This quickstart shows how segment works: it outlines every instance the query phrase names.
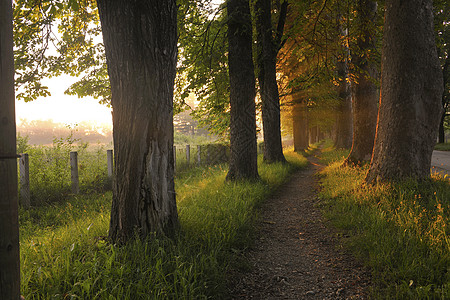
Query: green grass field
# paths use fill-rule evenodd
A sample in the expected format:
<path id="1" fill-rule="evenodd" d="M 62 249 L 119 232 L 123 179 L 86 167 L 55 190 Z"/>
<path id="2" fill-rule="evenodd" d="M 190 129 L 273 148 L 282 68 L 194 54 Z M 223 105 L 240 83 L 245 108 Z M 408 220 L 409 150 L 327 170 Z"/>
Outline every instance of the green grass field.
<path id="1" fill-rule="evenodd" d="M 145 241 L 135 240 L 122 247 L 109 244 L 105 239 L 108 231 L 111 197 L 111 192 L 85 194 L 65 197 L 51 203 L 20 211 L 20 233 L 22 292 L 26 299 L 191 299 L 222 298 L 226 296 L 227 270 L 239 261 L 240 255 L 251 243 L 257 212 L 256 208 L 275 189 L 284 182 L 294 170 L 307 164 L 306 158 L 291 152 L 286 154 L 290 164 L 265 164 L 259 161 L 260 182 L 227 183 L 224 179 L 227 169 L 225 165 L 197 167 L 177 175 L 176 182 L 177 200 L 181 229 L 175 240 L 152 236 Z"/>
<path id="2" fill-rule="evenodd" d="M 450 217 L 450 182 L 442 177 L 435 177 L 430 181 L 419 183 L 410 179 L 397 184 L 370 186 L 364 185 L 363 181 L 368 167 L 342 167 L 342 160 L 349 153 L 328 148 L 323 151 L 322 157 L 324 162 L 330 164 L 321 174 L 323 210 L 332 224 L 350 236 L 343 241 L 362 262 L 371 268 L 373 282 L 372 297 L 376 299 L 450 299 L 450 239 L 449 235 Z"/>

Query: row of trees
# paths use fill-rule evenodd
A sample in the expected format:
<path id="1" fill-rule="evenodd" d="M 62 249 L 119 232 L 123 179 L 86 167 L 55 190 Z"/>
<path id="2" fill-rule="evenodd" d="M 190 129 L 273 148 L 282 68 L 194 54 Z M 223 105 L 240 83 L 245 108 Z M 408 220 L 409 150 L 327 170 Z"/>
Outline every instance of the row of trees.
<path id="1" fill-rule="evenodd" d="M 352 148 L 345 163 L 357 163 L 372 162 L 366 181 L 389 180 L 410 176 L 420 178 L 429 178 L 430 161 L 438 124 L 446 116 L 441 112 L 448 107 L 448 60 L 448 18 L 449 6 L 447 2 L 435 1 L 434 11 L 431 2 L 421 8 L 412 5 L 401 14 L 389 19 L 389 12 L 404 9 L 393 4 L 379 5 L 380 1 L 357 0 L 344 2 L 334 1 L 315 2 L 295 5 L 287 20 L 304 15 L 303 22 L 292 23 L 288 31 L 291 35 L 286 49 L 282 49 L 279 66 L 280 70 L 285 76 L 290 95 L 286 100 L 292 107 L 294 143 L 299 151 L 308 145 L 307 112 L 337 110 L 336 122 L 326 122 L 323 118 L 308 114 L 315 119 L 312 125 L 328 129 L 335 123 L 335 145 L 339 148 Z M 413 14 L 414 9 L 418 9 L 422 14 Z M 438 96 L 442 103 L 435 102 Z M 381 78 L 381 100 L 379 93 Z"/>
<path id="2" fill-rule="evenodd" d="M 115 177 L 109 236 L 112 242 L 122 243 L 138 234 L 143 238 L 151 232 L 173 236 L 178 226 L 173 174 L 173 112 L 183 106 L 183 100 L 192 90 L 203 100 L 197 113 L 223 129 L 230 128 L 231 157 L 227 180 L 258 179 L 256 159 L 256 132 L 255 77 L 259 86 L 265 143 L 264 158 L 267 162 L 284 161 L 281 145 L 280 122 L 280 105 L 277 76 L 282 73 L 289 79 L 289 98 L 315 90 L 329 96 L 330 86 L 337 85 L 338 105 L 343 122 L 337 136 L 348 136 L 350 105 L 349 81 L 354 81 L 353 139 L 343 139 L 342 146 L 353 140 L 353 148 L 349 161 L 366 160 L 375 146 L 367 182 L 396 179 L 406 176 L 425 178 L 429 175 L 432 146 L 442 108 L 442 76 L 434 39 L 432 2 L 414 0 L 407 3 L 386 0 L 382 58 L 381 91 L 376 138 L 373 142 L 376 101 L 376 59 L 378 39 L 376 21 L 379 10 L 374 0 L 360 0 L 345 8 L 340 1 L 309 2 L 257 0 L 251 6 L 249 0 L 229 0 L 215 10 L 205 3 L 192 0 L 114 1 L 20 1 L 14 2 L 16 82 L 21 85 L 18 96 L 29 100 L 47 91 L 39 83 L 39 78 L 66 72 L 85 77 L 67 91 L 81 96 L 92 94 L 113 107 Z M 18 299 L 17 177 L 15 167 L 14 75 L 11 1 L 1 0 L 0 47 L 1 91 L 10 91 L 1 95 L 0 135 L 5 142 L 0 147 L 1 180 L 2 194 L 0 200 L 2 219 L 0 241 L 0 288 L 2 299 Z M 50 55 L 45 52 L 54 43 L 60 55 Z M 351 25 L 359 31 L 350 43 L 349 31 Z M 59 24 L 60 36 L 54 35 L 52 24 Z M 352 50 L 353 73 L 349 72 L 349 54 Z M 289 62 L 277 73 L 276 63 Z M 181 92 L 174 106 L 174 88 Z M 348 7 L 354 8 L 354 18 L 345 12 Z M 324 99 L 337 98 L 325 96 L 315 99 L 318 104 Z M 327 65 L 332 61 L 336 67 L 332 73 Z M 95 39 L 102 32 L 103 44 Z M 333 59 L 328 58 L 331 48 L 335 54 Z M 97 5 L 102 28 L 98 26 Z M 179 58 L 177 78 L 177 53 Z"/>

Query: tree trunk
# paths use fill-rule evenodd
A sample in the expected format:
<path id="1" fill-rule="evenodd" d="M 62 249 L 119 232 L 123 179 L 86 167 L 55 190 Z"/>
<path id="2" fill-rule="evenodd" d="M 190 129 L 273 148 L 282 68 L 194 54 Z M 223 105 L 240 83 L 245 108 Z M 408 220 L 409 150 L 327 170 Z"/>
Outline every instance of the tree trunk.
<path id="1" fill-rule="evenodd" d="M 376 137 L 373 155 L 366 182 L 373 183 L 381 181 L 399 180 L 406 177 L 421 179 L 429 178 L 432 152 L 435 144 L 439 120 L 442 109 L 441 99 L 443 90 L 442 73 L 438 59 L 433 30 L 433 13 L 431 0 L 413 0 L 405 2 L 392 0 L 387 0 L 386 5 L 382 59 L 382 78 L 381 95 Z"/>
<path id="2" fill-rule="evenodd" d="M 441 117 L 439 124 L 438 137 L 438 143 L 445 143 L 445 131 L 444 124 L 445 116 L 445 112 L 444 112 Z"/>
<path id="3" fill-rule="evenodd" d="M 445 118 L 448 114 L 447 113 L 447 109 L 449 105 L 448 95 L 449 96 L 448 88 L 446 92 L 445 88 L 447 84 L 448 78 L 448 70 L 450 63 L 450 57 L 447 55 L 444 65 L 442 68 L 443 79 L 443 83 L 444 91 L 442 95 L 442 104 L 443 110 L 439 125 L 439 129 L 438 142 L 441 143 L 445 143 L 445 131 L 444 124 Z"/>
<path id="4" fill-rule="evenodd" d="M 315 144 L 315 143 L 319 142 L 319 128 L 316 124 L 315 126 L 310 127 L 309 131 L 310 142 L 311 144 Z"/>
<path id="5" fill-rule="evenodd" d="M 15 102 L 14 89 L 14 69 L 12 23 L 12 5 L 10 0 L 0 0 L 0 117 L 0 232 L 0 299 L 20 299 L 20 279 L 18 213 L 18 188 L 16 144 Z"/>
<path id="6" fill-rule="evenodd" d="M 260 87 L 260 93 L 262 104 L 262 113 L 264 144 L 264 161 L 269 162 L 285 162 L 282 146 L 280 116 L 280 103 L 276 73 L 276 68 L 277 56 L 281 41 L 287 9 L 287 1 L 283 2 L 280 14 L 279 24 L 277 34 L 278 38 L 274 39 L 271 18 L 271 0 L 257 0 L 255 5 L 256 11 L 256 20 L 258 49 L 257 53 L 258 69 L 258 79 Z"/>
<path id="7" fill-rule="evenodd" d="M 343 45 L 343 51 L 337 63 L 337 76 L 339 81 L 338 94 L 340 103 L 338 108 L 337 119 L 336 133 L 335 148 L 350 148 L 352 145 L 352 102 L 349 82 L 348 79 L 348 47 Z M 346 29 L 345 31 L 341 24 L 339 30 L 342 37 L 347 35 Z"/>
<path id="8" fill-rule="evenodd" d="M 376 64 L 374 58 L 376 51 L 376 43 L 375 39 L 376 31 L 377 3 L 371 0 L 359 0 L 356 7 L 357 13 L 357 17 L 356 21 L 358 34 L 356 42 L 356 48 L 352 55 L 352 60 L 354 68 L 354 77 L 356 80 L 352 83 L 353 93 L 353 142 L 351 151 L 345 162 L 349 163 L 360 164 L 364 162 L 370 162 L 375 137 L 377 117 L 377 104 L 379 97 L 378 89 L 375 83 L 377 75 Z"/>
<path id="9" fill-rule="evenodd" d="M 335 148 L 343 148 L 347 149 L 351 148 L 352 144 L 352 110 L 351 95 L 349 89 L 348 83 L 341 82 L 339 89 L 340 90 L 339 95 L 340 103 L 338 108 L 337 117 L 336 131 Z"/>
<path id="10" fill-rule="evenodd" d="M 299 152 L 297 151 L 302 151 L 308 148 L 309 144 L 309 128 L 307 114 L 307 107 L 305 101 L 301 102 L 303 103 L 295 104 L 293 108 L 293 129 L 294 147 L 294 151 Z"/>
<path id="11" fill-rule="evenodd" d="M 153 232 L 172 236 L 178 225 L 174 186 L 173 127 L 173 88 L 176 69 L 177 43 L 176 19 L 177 9 L 175 0 L 156 0 L 152 1 L 136 0 L 124 1 L 98 0 L 99 13 L 102 26 L 108 69 L 112 92 L 114 152 L 114 171 L 113 198 L 109 236 L 112 241 L 124 242 L 138 233 L 141 238 Z"/>
<path id="12" fill-rule="evenodd" d="M 252 29 L 249 5 L 248 0 L 227 0 L 229 54 L 228 55 L 230 86 L 230 103 L 231 107 L 230 116 L 230 142 L 231 150 L 229 171 L 227 175 L 227 180 L 252 179 L 258 178 L 257 161 L 256 124 L 255 99 L 255 83 L 254 70 L 252 56 Z"/>

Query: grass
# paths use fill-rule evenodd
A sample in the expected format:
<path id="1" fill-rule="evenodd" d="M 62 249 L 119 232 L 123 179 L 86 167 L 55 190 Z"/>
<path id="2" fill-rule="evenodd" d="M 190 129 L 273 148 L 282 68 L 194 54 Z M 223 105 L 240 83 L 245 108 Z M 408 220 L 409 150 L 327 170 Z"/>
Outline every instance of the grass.
<path id="1" fill-rule="evenodd" d="M 102 145 L 90 145 L 73 138 L 73 133 L 67 137 L 61 138 L 54 138 L 53 144 L 49 146 L 37 145 L 32 146 L 28 144 L 28 137 L 17 136 L 17 143 L 18 153 L 27 153 L 29 157 L 30 200 L 33 206 L 52 204 L 67 198 L 71 191 L 71 174 L 69 157 L 71 151 L 78 151 L 78 159 L 79 184 L 81 193 L 89 193 L 93 191 L 105 191 L 110 188 L 111 183 L 107 175 L 106 147 Z"/>
<path id="2" fill-rule="evenodd" d="M 176 240 L 150 237 L 145 241 L 135 240 L 120 248 L 104 241 L 108 230 L 111 193 L 73 196 L 49 206 L 43 206 L 20 212 L 22 294 L 28 299 L 191 299 L 226 298 L 226 282 L 227 270 L 239 261 L 239 254 L 252 242 L 254 223 L 257 218 L 257 208 L 270 193 L 284 182 L 295 169 L 306 165 L 306 158 L 291 152 L 286 154 L 289 164 L 265 164 L 260 161 L 259 170 L 262 181 L 231 183 L 224 181 L 227 169 L 225 165 L 197 167 L 177 175 L 176 181 L 177 199 L 181 229 Z"/>
<path id="3" fill-rule="evenodd" d="M 27 136 L 18 135 L 17 140 L 18 153 L 27 153 L 29 157 L 30 201 L 33 206 L 49 205 L 63 200 L 71 194 L 71 187 L 70 152 L 74 151 L 78 152 L 78 168 L 80 192 L 86 194 L 93 192 L 104 192 L 111 189 L 111 180 L 107 175 L 107 161 L 105 145 L 91 145 L 73 137 L 73 130 L 68 137 L 53 138 L 53 145 L 29 145 Z M 188 162 L 185 144 L 178 144 L 175 151 L 176 159 L 176 173 L 189 172 L 198 165 L 198 150 L 197 146 L 201 146 L 201 165 L 222 163 L 228 158 L 225 154 L 217 158 L 217 153 L 223 153 L 225 145 L 217 144 L 206 144 L 207 141 L 211 141 L 212 137 L 196 136 L 190 136 L 177 133 L 174 138 L 180 143 L 192 143 L 190 147 L 190 158 Z"/>
<path id="4" fill-rule="evenodd" d="M 376 299 L 450 299 L 450 240 L 449 236 L 450 214 L 450 184 L 447 178 L 435 177 L 431 180 L 421 183 L 411 180 L 406 180 L 400 183 L 369 186 L 362 184 L 368 167 L 345 167 L 341 165 L 346 153 L 328 148 L 323 151 L 322 157 L 329 165 L 321 175 L 323 209 L 328 219 L 348 236 L 344 243 L 372 270 L 373 287 L 371 296 Z"/>
<path id="5" fill-rule="evenodd" d="M 450 143 L 440 143 L 436 144 L 434 149 L 440 151 L 450 151 Z"/>

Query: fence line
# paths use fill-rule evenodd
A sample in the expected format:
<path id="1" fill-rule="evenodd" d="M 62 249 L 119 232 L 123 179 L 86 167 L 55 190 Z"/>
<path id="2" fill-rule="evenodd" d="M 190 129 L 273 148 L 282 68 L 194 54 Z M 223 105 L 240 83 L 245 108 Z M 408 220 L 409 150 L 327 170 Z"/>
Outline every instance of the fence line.
<path id="1" fill-rule="evenodd" d="M 21 199 L 22 199 L 22 203 L 25 208 L 29 208 L 31 204 L 30 195 L 30 189 L 29 168 L 29 155 L 25 153 L 26 154 L 22 154 L 19 160 L 20 183 L 20 191 L 19 191 Z"/>
<path id="2" fill-rule="evenodd" d="M 186 158 L 187 164 L 189 167 L 190 161 L 190 146 L 188 143 L 186 146 Z"/>
<path id="3" fill-rule="evenodd" d="M 186 161 L 184 162 L 182 156 L 178 160 L 178 169 L 183 170 L 183 163 L 186 168 L 190 168 L 196 165 L 198 166 L 202 165 L 224 163 L 228 161 L 229 157 L 229 147 L 224 145 L 219 144 L 197 145 L 196 149 L 197 151 L 196 155 L 197 159 L 196 163 L 191 164 L 191 147 L 188 143 L 185 148 L 185 157 Z M 30 177 L 29 158 L 29 154 L 23 153 L 20 158 L 19 163 L 20 185 L 20 191 L 19 189 L 21 203 L 25 208 L 29 208 L 31 206 Z M 80 193 L 80 186 L 78 156 L 78 152 L 72 150 L 69 155 L 71 180 L 71 190 L 74 195 Z M 107 166 L 107 175 L 110 180 L 113 175 L 113 150 L 106 150 Z M 177 162 L 177 149 L 175 145 L 173 148 L 174 162 L 174 172 Z M 81 166 L 81 173 L 83 169 L 83 166 Z"/>
<path id="4" fill-rule="evenodd" d="M 108 178 L 112 178 L 113 174 L 113 150 L 107 150 L 107 172 Z"/>
<path id="5" fill-rule="evenodd" d="M 75 194 L 79 194 L 79 184 L 78 165 L 78 153 L 74 151 L 72 152 L 70 152 L 70 163 L 71 173 L 72 193 Z"/>

